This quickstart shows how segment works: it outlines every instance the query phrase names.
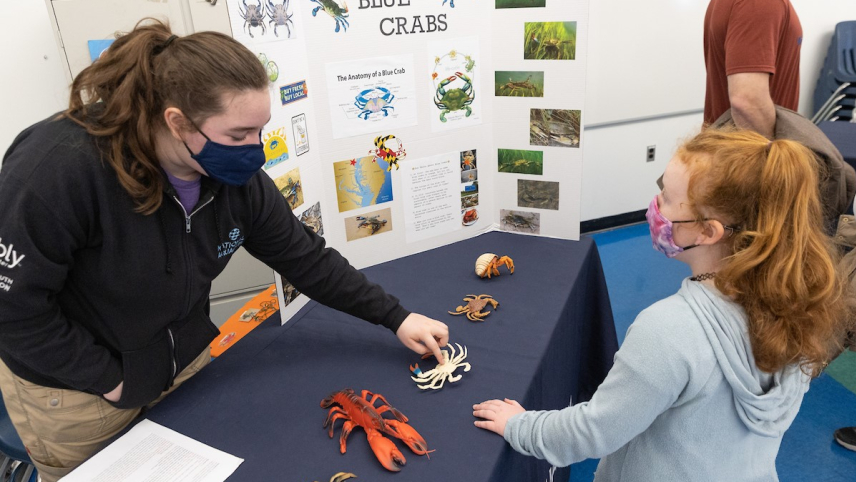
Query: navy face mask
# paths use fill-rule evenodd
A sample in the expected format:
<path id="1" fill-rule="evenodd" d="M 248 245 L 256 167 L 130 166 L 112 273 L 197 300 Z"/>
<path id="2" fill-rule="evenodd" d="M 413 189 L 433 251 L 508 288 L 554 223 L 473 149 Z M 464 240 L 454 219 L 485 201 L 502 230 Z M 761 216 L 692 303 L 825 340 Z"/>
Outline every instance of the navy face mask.
<path id="1" fill-rule="evenodd" d="M 184 144 L 190 155 L 205 171 L 212 179 L 231 186 L 241 186 L 247 183 L 254 174 L 259 171 L 266 161 L 264 146 L 261 141 L 261 131 L 259 135 L 259 143 L 234 146 L 226 145 L 214 142 L 197 127 L 198 131 L 206 138 L 206 142 L 199 154 L 194 154 L 184 142 Z"/>

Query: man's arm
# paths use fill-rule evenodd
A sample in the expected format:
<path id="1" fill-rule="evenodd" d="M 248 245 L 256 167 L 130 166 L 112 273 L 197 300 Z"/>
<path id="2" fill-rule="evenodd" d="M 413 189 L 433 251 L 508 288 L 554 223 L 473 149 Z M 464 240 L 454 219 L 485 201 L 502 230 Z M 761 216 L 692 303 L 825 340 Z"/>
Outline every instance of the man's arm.
<path id="1" fill-rule="evenodd" d="M 769 84 L 770 74 L 763 72 L 748 72 L 735 74 L 727 76 L 729 96 L 734 121 L 737 126 L 744 129 L 751 129 L 771 139 L 773 138 L 776 119 L 775 106 L 771 98 Z"/>

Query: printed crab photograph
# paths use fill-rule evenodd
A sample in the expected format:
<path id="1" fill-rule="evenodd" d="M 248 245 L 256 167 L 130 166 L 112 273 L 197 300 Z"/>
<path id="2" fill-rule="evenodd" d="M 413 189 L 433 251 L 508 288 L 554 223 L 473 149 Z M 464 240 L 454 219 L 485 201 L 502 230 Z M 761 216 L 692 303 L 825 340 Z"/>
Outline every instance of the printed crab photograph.
<path id="1" fill-rule="evenodd" d="M 393 231 L 392 222 L 391 209 L 387 208 L 381 210 L 370 212 L 361 215 L 348 217 L 344 219 L 347 242 L 376 236 L 383 233 Z"/>
<path id="2" fill-rule="evenodd" d="M 540 234 L 540 213 L 501 209 L 500 212 L 500 229 L 504 231 L 532 234 Z"/>
<path id="3" fill-rule="evenodd" d="M 478 194 L 472 194 L 474 195 L 463 196 L 461 199 L 461 209 L 465 209 L 473 207 L 478 205 L 479 201 Z"/>
<path id="4" fill-rule="evenodd" d="M 296 289 L 294 285 L 289 282 L 284 276 L 280 276 L 280 280 L 282 288 L 281 298 L 279 296 L 279 305 L 283 308 L 287 306 L 299 296 L 300 292 Z"/>
<path id="5" fill-rule="evenodd" d="M 504 149 L 498 149 L 498 172 L 503 173 L 512 173 L 538 175 L 543 175 L 543 152 L 539 151 Z"/>
<path id="6" fill-rule="evenodd" d="M 495 96 L 514 97 L 544 97 L 544 71 L 495 71 Z"/>
<path id="7" fill-rule="evenodd" d="M 495 0 L 495 9 L 518 8 L 531 8 L 546 7 L 546 0 Z"/>
<path id="8" fill-rule="evenodd" d="M 524 30 L 524 60 L 575 60 L 576 35 L 577 22 L 526 22 Z"/>
<path id="9" fill-rule="evenodd" d="M 461 183 L 470 183 L 478 180 L 478 169 L 472 169 L 474 170 L 461 171 Z"/>
<path id="10" fill-rule="evenodd" d="M 469 226 L 473 225 L 478 221 L 479 217 L 478 211 L 475 207 L 467 209 L 462 209 L 461 213 L 462 219 L 462 226 Z"/>
<path id="11" fill-rule="evenodd" d="M 581 110 L 534 109 L 530 109 L 530 145 L 578 148 L 580 144 L 580 132 Z"/>
<path id="12" fill-rule="evenodd" d="M 320 202 L 316 202 L 315 204 L 300 214 L 299 219 L 302 223 L 311 229 L 318 235 L 323 236 L 324 232 L 323 224 L 321 214 Z"/>
<path id="13" fill-rule="evenodd" d="M 517 198 L 519 207 L 554 210 L 559 210 L 559 182 L 526 180 L 518 179 L 518 189 Z"/>
<path id="14" fill-rule="evenodd" d="M 462 171 L 477 169 L 476 148 L 471 150 L 467 150 L 460 153 L 460 166 Z"/>
<path id="15" fill-rule="evenodd" d="M 277 177 L 274 181 L 277 187 L 285 198 L 292 210 L 302 205 L 304 201 L 303 190 L 300 179 L 299 168 L 294 168 L 294 169 L 281 176 Z"/>

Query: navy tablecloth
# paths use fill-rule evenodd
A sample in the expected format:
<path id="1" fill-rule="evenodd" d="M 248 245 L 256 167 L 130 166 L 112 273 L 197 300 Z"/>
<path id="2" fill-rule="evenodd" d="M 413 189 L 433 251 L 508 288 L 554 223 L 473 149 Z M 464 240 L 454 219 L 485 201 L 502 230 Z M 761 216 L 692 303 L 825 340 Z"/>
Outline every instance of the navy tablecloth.
<path id="1" fill-rule="evenodd" d="M 399 298 L 408 309 L 445 322 L 450 326 L 451 341 L 467 346 L 472 369 L 459 381 L 438 391 L 420 391 L 410 378 L 409 365 L 432 366 L 433 360 L 421 360 L 387 330 L 312 302 L 283 327 L 278 316 L 270 318 L 147 414 L 149 419 L 245 460 L 229 481 L 327 481 L 336 471 L 353 472 L 362 481 L 546 481 L 549 464 L 513 452 L 500 436 L 473 427 L 472 404 L 491 398 L 514 398 L 530 409 L 559 409 L 589 399 L 610 368 L 618 344 L 598 251 L 591 238 L 576 242 L 503 233 L 488 233 L 468 240 L 365 269 L 366 276 Z M 328 412 L 318 405 L 331 392 L 346 388 L 378 392 L 407 416 L 435 452 L 428 457 L 415 455 L 399 441 L 394 441 L 408 461 L 400 473 L 386 472 L 371 452 L 364 432 L 357 427 L 349 436 L 346 455 L 339 454 L 340 420 L 332 440 L 322 426 Z M 448 315 L 467 294 L 492 294 L 501 306 L 482 323 L 469 322 L 465 317 Z M 476 258 L 486 252 L 512 256 L 517 267 L 514 276 L 501 267 L 502 276 L 481 280 L 472 272 Z M 556 474 L 556 481 L 567 480 L 567 469 Z"/>

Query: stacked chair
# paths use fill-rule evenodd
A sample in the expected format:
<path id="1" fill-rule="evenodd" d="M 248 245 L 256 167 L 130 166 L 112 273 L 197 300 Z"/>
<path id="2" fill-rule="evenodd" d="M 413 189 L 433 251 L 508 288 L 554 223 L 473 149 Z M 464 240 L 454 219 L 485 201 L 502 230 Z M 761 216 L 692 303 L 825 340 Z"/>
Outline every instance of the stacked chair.
<path id="1" fill-rule="evenodd" d="M 0 482 L 38 482 L 38 475 L 30 460 L 26 450 L 15 429 L 12 424 L 1 398 L 0 399 Z"/>
<path id="2" fill-rule="evenodd" d="M 823 67 L 814 92 L 814 115 L 811 120 L 817 124 L 826 121 L 856 122 L 856 20 L 837 23 Z"/>

